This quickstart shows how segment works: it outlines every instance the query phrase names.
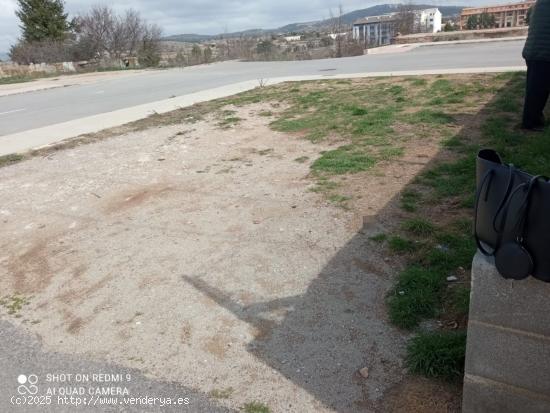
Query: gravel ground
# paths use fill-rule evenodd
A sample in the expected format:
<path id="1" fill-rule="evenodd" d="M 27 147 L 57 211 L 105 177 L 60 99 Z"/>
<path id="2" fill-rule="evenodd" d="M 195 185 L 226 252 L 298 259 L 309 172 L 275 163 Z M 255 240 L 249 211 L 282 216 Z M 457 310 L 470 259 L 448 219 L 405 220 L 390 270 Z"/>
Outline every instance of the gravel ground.
<path id="1" fill-rule="evenodd" d="M 294 161 L 304 156 L 315 159 L 324 146 L 269 130 L 269 118 L 256 116 L 265 106 L 241 108 L 236 115 L 245 120 L 225 130 L 214 117 L 197 123 L 150 129 L 67 150 L 0 169 L 1 221 L 0 288 L 5 298 L 0 317 L 11 325 L 0 323 L 0 331 L 15 325 L 18 330 L 39 335 L 46 350 L 137 370 L 152 380 L 171 382 L 197 393 L 216 395 L 221 406 L 236 409 L 254 400 L 265 404 L 274 412 L 340 412 L 375 411 L 386 390 L 402 380 L 404 335 L 388 325 L 383 297 L 391 284 L 390 269 L 379 252 L 369 250 L 369 232 L 352 213 L 327 203 L 321 195 L 308 191 L 314 183 L 308 176 L 309 164 Z M 378 193 L 369 210 L 374 216 L 395 194 L 393 185 L 386 192 Z M 357 371 L 368 366 L 368 379 Z"/>

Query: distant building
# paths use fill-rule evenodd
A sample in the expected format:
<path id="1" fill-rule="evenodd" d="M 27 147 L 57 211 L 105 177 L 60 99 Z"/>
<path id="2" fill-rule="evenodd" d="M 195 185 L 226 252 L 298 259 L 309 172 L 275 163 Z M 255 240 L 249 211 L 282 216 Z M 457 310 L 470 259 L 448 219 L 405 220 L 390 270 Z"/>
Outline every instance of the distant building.
<path id="1" fill-rule="evenodd" d="M 328 38 L 329 36 L 332 40 L 336 40 L 337 38 L 344 37 L 348 36 L 348 33 L 344 32 L 345 33 L 332 33 L 328 34 Z"/>
<path id="2" fill-rule="evenodd" d="M 353 24 L 353 38 L 363 43 L 365 48 L 370 47 L 375 47 L 390 44 L 396 33 L 396 14 L 388 14 L 390 15 L 373 16 L 364 18 L 357 21 Z"/>
<path id="3" fill-rule="evenodd" d="M 288 42 L 294 42 L 302 40 L 300 35 L 296 35 L 294 36 L 285 36 L 284 39 Z"/>
<path id="4" fill-rule="evenodd" d="M 499 5 L 487 7 L 473 8 L 466 8 L 462 10 L 460 18 L 460 29 L 462 30 L 467 29 L 468 19 L 473 16 L 479 17 L 483 14 L 488 14 L 494 18 L 494 26 L 491 28 L 500 28 L 526 26 L 527 25 L 526 18 L 527 12 L 536 2 L 536 0 L 527 0 L 522 2 L 516 3 Z"/>
<path id="5" fill-rule="evenodd" d="M 353 38 L 363 43 L 365 47 L 374 47 L 391 44 L 393 39 L 397 34 L 397 28 L 400 17 L 399 12 L 385 15 L 366 17 L 355 22 L 353 26 Z M 442 15 L 438 8 L 430 8 L 432 9 L 415 10 L 411 12 L 414 16 L 411 22 L 410 33 L 435 33 L 441 31 L 442 27 Z"/>
<path id="6" fill-rule="evenodd" d="M 432 9 L 419 10 L 414 12 L 415 16 L 415 23 L 414 31 L 418 33 L 436 33 L 442 31 L 442 14 L 438 8 L 430 8 Z"/>

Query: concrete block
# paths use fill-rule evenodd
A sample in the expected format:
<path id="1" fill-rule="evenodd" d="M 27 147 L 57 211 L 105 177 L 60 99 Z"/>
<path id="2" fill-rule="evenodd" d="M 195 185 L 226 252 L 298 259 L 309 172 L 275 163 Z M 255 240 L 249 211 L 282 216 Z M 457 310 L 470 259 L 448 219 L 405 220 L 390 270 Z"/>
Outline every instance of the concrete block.
<path id="1" fill-rule="evenodd" d="M 505 280 L 498 273 L 492 260 L 479 254 L 475 257 L 472 269 L 472 289 L 466 358 L 463 406 L 463 412 L 514 412 L 529 413 L 550 412 L 550 285 L 532 278 L 520 281 Z"/>
<path id="2" fill-rule="evenodd" d="M 481 324 L 471 320 L 468 329 L 468 336 L 466 360 L 466 373 L 486 378 L 495 381 L 528 389 L 533 392 L 550 395 L 550 339 L 532 334 L 503 329 L 496 326 Z"/>
<path id="3" fill-rule="evenodd" d="M 470 309 L 470 319 L 486 323 L 514 329 L 523 330 L 538 334 L 550 336 L 550 283 L 545 283 L 531 277 L 521 281 L 507 280 L 501 277 L 494 266 L 494 261 L 478 253 L 474 259 L 472 271 L 472 293 Z"/>
<path id="4" fill-rule="evenodd" d="M 550 412 L 550 397 L 545 397 L 544 395 L 534 394 L 524 389 L 508 386 L 493 382 L 473 376 L 466 376 L 464 383 L 464 402 L 462 408 L 462 413 L 546 413 Z"/>

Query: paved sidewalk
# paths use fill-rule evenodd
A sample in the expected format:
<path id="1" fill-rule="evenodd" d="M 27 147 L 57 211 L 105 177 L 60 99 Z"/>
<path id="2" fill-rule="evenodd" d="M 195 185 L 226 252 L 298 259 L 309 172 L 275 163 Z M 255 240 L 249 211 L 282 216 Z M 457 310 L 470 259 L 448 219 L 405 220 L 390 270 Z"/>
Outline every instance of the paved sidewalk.
<path id="1" fill-rule="evenodd" d="M 1 140 L 0 156 L 16 153 L 21 153 L 29 150 L 54 144 L 67 139 L 121 125 L 147 117 L 155 113 L 165 113 L 198 103 L 226 97 L 253 89 L 259 86 L 258 80 L 251 80 L 230 85 L 136 106 L 35 129 L 9 135 L 3 136 Z M 525 66 L 508 67 L 424 70 L 385 72 L 373 72 L 335 75 L 294 76 L 273 78 L 265 80 L 267 86 L 290 81 L 298 81 L 359 78 L 391 76 L 405 76 L 447 74 L 490 73 L 525 70 Z"/>
<path id="2" fill-rule="evenodd" d="M 372 55 L 379 54 L 386 54 L 401 53 L 410 51 L 420 47 L 427 47 L 447 45 L 473 44 L 476 43 L 485 43 L 509 41 L 525 40 L 527 36 L 516 36 L 505 38 L 483 39 L 456 40 L 452 41 L 440 41 L 416 43 L 400 44 L 395 44 L 368 49 L 367 50 L 366 54 Z"/>

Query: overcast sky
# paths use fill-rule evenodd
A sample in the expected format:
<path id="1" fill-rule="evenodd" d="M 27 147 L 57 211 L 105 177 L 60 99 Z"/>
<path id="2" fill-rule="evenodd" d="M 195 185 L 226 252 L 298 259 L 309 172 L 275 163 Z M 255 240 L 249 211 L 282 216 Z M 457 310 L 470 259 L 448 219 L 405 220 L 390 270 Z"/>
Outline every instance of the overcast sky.
<path id="1" fill-rule="evenodd" d="M 71 16 L 83 13 L 92 5 L 104 3 L 112 5 L 117 10 L 128 8 L 137 9 L 148 21 L 157 23 L 162 27 L 166 35 L 186 33 L 213 34 L 256 28 L 275 28 L 289 23 L 310 21 L 328 18 L 330 8 L 337 9 L 339 0 L 304 0 L 300 2 L 293 0 L 152 0 L 117 0 L 109 2 L 99 0 L 66 0 L 66 9 Z M 19 35 L 19 22 L 14 13 L 17 7 L 17 0 L 0 0 L 0 52 L 9 50 L 9 46 L 15 42 Z M 475 6 L 483 4 L 491 4 L 506 3 L 506 0 L 443 0 L 435 1 L 425 0 L 415 2 L 423 4 Z M 385 0 L 341 0 L 345 12 L 369 7 L 376 4 L 399 3 L 399 1 Z"/>

